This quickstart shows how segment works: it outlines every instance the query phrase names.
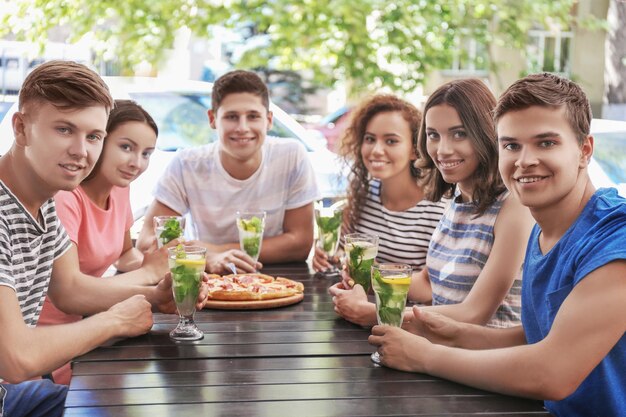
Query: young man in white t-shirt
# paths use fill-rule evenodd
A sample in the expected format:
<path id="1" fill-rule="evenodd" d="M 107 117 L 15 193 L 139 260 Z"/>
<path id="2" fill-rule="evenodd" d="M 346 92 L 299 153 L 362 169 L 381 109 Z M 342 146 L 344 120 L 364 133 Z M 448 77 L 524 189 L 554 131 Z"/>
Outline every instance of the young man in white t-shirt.
<path id="1" fill-rule="evenodd" d="M 230 272 L 227 263 L 233 263 L 239 271 L 252 272 L 262 266 L 239 249 L 236 221 L 236 210 L 259 209 L 267 211 L 264 235 L 259 261 L 268 263 L 306 260 L 313 242 L 313 202 L 318 196 L 313 170 L 302 145 L 292 140 L 265 138 L 272 125 L 272 113 L 269 109 L 269 95 L 267 87 L 256 73 L 238 70 L 227 73 L 214 83 L 212 95 L 212 109 L 208 111 L 210 126 L 217 131 L 219 141 L 205 146 L 183 150 L 177 154 L 161 178 L 155 190 L 155 199 L 148 209 L 137 246 L 143 250 L 152 249 L 156 241 L 152 224 L 154 216 L 173 215 L 190 215 L 199 240 L 209 251 L 207 258 L 207 270 L 214 273 Z"/>

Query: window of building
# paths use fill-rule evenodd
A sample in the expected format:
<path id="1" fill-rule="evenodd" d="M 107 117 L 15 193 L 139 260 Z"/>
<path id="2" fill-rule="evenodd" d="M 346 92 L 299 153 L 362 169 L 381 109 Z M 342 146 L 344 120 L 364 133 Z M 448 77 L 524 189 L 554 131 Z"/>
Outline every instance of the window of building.
<path id="1" fill-rule="evenodd" d="M 553 32 L 541 30 L 531 30 L 529 33 L 529 43 L 527 47 L 527 65 L 529 72 L 547 72 L 556 73 L 568 76 L 571 70 L 571 56 L 572 32 Z"/>
<path id="2" fill-rule="evenodd" d="M 442 72 L 446 75 L 461 75 L 484 76 L 488 74 L 488 53 L 486 45 L 470 37 L 461 36 L 456 38 L 452 64 L 450 68 Z"/>

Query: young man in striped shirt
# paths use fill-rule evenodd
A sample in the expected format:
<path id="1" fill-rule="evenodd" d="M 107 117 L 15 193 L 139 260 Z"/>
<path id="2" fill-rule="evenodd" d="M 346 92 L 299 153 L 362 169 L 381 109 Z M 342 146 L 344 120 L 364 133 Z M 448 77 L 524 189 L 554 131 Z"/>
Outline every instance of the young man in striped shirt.
<path id="1" fill-rule="evenodd" d="M 72 190 L 88 175 L 100 155 L 109 111 L 114 104 L 107 87 L 98 75 L 83 65 L 61 61 L 53 61 L 37 67 L 25 80 L 19 96 L 19 109 L 12 119 L 15 140 L 10 150 L 0 158 L 0 330 L 0 379 L 9 383 L 0 385 L 0 416 L 61 416 L 67 387 L 53 384 L 47 380 L 24 381 L 47 373 L 112 338 L 136 336 L 147 332 L 152 324 L 151 308 L 174 313 L 170 280 L 163 280 L 155 287 L 141 287 L 89 277 L 80 272 L 77 258 L 69 251 L 70 241 L 57 217 L 52 197 L 58 190 Z M 46 295 L 64 312 L 89 316 L 84 320 L 66 325 L 35 327 Z"/>

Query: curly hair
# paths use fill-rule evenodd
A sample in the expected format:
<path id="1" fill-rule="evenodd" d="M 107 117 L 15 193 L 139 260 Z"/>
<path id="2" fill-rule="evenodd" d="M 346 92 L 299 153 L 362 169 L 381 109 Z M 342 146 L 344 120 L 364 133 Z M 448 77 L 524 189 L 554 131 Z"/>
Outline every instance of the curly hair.
<path id="1" fill-rule="evenodd" d="M 495 97 L 484 83 L 477 79 L 459 79 L 447 83 L 441 86 L 430 96 L 425 105 L 424 115 L 433 107 L 441 105 L 449 105 L 456 110 L 469 137 L 479 162 L 477 169 L 474 174 L 475 184 L 472 199 L 476 206 L 475 215 L 482 215 L 485 211 L 505 189 L 503 182 L 498 170 L 498 155 L 497 136 L 492 115 L 492 111 L 496 104 Z M 447 183 L 427 152 L 426 117 L 422 121 L 419 136 L 419 149 L 420 153 L 419 168 L 423 170 L 427 182 L 433 186 L 426 191 L 426 199 L 437 201 L 443 197 L 452 198 L 456 189 L 456 184 Z"/>
<path id="2" fill-rule="evenodd" d="M 422 117 L 421 112 L 409 102 L 390 94 L 377 94 L 363 101 L 353 112 L 350 123 L 342 138 L 339 152 L 351 171 L 348 193 L 347 207 L 344 211 L 344 223 L 348 232 L 359 222 L 361 214 L 361 209 L 365 202 L 367 195 L 371 178 L 361 155 L 361 149 L 368 124 L 375 115 L 385 112 L 399 112 L 408 123 L 411 133 L 411 137 L 415 154 L 418 155 L 417 142 L 419 128 Z M 410 165 L 411 175 L 417 180 L 421 177 L 420 170 L 414 167 L 414 160 Z"/>

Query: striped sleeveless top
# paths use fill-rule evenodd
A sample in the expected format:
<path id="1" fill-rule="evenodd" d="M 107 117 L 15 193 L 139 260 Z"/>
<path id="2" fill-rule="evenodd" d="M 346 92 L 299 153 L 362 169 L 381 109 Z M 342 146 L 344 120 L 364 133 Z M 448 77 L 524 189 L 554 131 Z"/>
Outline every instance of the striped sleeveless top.
<path id="1" fill-rule="evenodd" d="M 502 192 L 482 216 L 476 217 L 474 204 L 460 202 L 460 196 L 457 190 L 457 194 L 449 206 L 432 236 L 427 257 L 427 265 L 433 294 L 432 305 L 461 303 L 468 295 L 487 261 L 494 242 L 494 225 L 504 201 L 509 195 L 508 191 Z M 486 324 L 490 327 L 509 327 L 520 323 L 521 316 L 521 267 L 520 274 L 515 280 L 512 287 L 493 317 Z"/>
<path id="2" fill-rule="evenodd" d="M 402 263 L 409 264 L 416 270 L 422 269 L 425 264 L 428 247 L 432 234 L 438 225 L 446 206 L 446 202 L 434 202 L 427 200 L 421 200 L 414 206 L 404 211 L 392 211 L 384 207 L 381 198 L 381 184 L 379 180 L 372 180 L 369 185 L 367 198 L 361 210 L 361 217 L 354 228 L 354 232 L 376 235 L 379 237 L 379 246 L 376 260 L 380 263 Z"/>

